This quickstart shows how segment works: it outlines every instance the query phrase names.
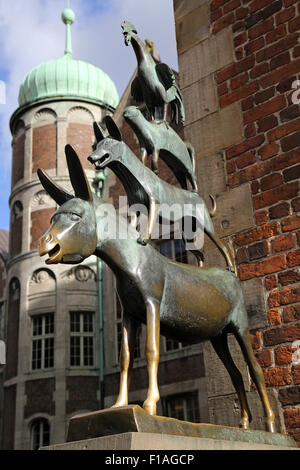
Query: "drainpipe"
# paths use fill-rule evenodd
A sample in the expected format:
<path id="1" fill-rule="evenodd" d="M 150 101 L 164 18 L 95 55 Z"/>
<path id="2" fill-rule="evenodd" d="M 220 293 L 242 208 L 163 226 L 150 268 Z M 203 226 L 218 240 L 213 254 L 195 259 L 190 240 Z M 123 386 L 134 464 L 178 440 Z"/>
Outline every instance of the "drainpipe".
<path id="1" fill-rule="evenodd" d="M 100 400 L 100 409 L 104 409 L 104 339 L 103 316 L 103 277 L 102 273 L 103 269 L 102 260 L 97 256 L 97 284 L 98 304 L 99 326 L 99 378 Z M 96 195 L 102 199 L 103 193 L 104 182 L 108 173 L 104 170 L 96 170 L 93 185 L 95 189 Z"/>

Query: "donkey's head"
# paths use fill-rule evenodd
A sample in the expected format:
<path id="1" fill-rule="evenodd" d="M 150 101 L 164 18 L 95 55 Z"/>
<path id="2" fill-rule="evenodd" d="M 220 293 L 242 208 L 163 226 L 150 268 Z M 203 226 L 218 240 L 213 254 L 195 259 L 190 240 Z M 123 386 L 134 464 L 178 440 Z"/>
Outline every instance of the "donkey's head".
<path id="1" fill-rule="evenodd" d="M 49 258 L 46 260 L 46 264 L 54 264 L 59 263 L 74 264 L 82 262 L 83 260 L 94 253 L 97 245 L 97 239 L 96 220 L 93 202 L 93 197 L 90 186 L 78 156 L 73 148 L 68 144 L 65 149 L 70 178 L 76 196 L 74 196 L 66 192 L 60 187 L 41 169 L 38 170 L 38 175 L 42 185 L 47 192 L 55 201 L 60 206 L 51 218 L 51 226 L 41 238 L 39 242 L 39 255 L 42 256 L 48 254 Z"/>
<path id="2" fill-rule="evenodd" d="M 106 116 L 105 121 L 109 135 L 105 136 L 101 128 L 98 123 L 94 122 L 94 131 L 97 143 L 96 148 L 92 154 L 88 158 L 89 161 L 95 165 L 97 169 L 102 169 L 106 167 L 110 163 L 114 161 L 121 161 L 124 150 L 125 145 L 123 141 L 119 130 L 117 126 L 113 120 L 110 116 Z"/>

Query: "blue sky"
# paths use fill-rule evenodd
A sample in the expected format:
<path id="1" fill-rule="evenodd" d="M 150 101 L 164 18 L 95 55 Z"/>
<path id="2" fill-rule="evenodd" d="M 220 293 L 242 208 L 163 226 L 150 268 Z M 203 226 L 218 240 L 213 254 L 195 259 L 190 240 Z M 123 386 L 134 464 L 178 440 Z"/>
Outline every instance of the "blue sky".
<path id="1" fill-rule="evenodd" d="M 9 213 L 8 200 L 10 192 L 11 168 L 11 137 L 9 129 L 9 120 L 11 115 L 18 106 L 18 91 L 23 78 L 32 68 L 43 62 L 63 56 L 65 41 L 65 27 L 61 20 L 61 13 L 67 4 L 66 0 L 0 0 L 0 78 L 6 85 L 6 104 L 0 104 L 0 228 L 9 229 Z M 121 96 L 136 66 L 135 57 L 131 48 L 124 45 L 120 24 L 124 19 L 132 22 L 143 39 L 148 38 L 156 43 L 162 60 L 174 68 L 178 68 L 177 59 L 173 7 L 173 0 L 71 0 L 70 5 L 76 14 L 76 20 L 72 28 L 73 55 L 77 58 L 90 62 L 104 70 L 114 81 Z"/>

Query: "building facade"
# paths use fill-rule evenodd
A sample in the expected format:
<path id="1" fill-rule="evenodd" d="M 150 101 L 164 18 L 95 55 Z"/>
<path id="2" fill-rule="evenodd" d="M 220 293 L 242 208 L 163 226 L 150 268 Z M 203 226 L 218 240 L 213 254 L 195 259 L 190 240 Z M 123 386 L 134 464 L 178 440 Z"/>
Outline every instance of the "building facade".
<path id="1" fill-rule="evenodd" d="M 76 412 L 98 409 L 100 400 L 99 391 L 99 357 L 96 346 L 99 342 L 98 289 L 97 261 L 92 257 L 79 266 L 61 265 L 48 267 L 38 254 L 37 249 L 38 240 L 49 226 L 51 216 L 56 208 L 55 202 L 44 191 L 37 176 L 37 169 L 41 168 L 47 171 L 57 183 L 72 192 L 66 162 L 64 148 L 67 143 L 73 145 L 81 158 L 91 184 L 94 180 L 95 172 L 87 160 L 94 142 L 93 121 L 102 122 L 106 114 L 112 114 L 118 102 L 118 95 L 114 84 L 104 72 L 90 64 L 75 59 L 72 54 L 70 26 L 74 20 L 74 13 L 68 9 L 63 12 L 63 21 L 66 26 L 66 49 L 63 57 L 40 65 L 27 74 L 20 88 L 19 107 L 11 117 L 12 147 L 12 183 L 9 203 L 11 211 L 9 251 L 6 267 L 7 327 L 6 335 L 7 351 L 4 378 L 4 395 L 2 444 L 4 449 L 35 449 L 50 442 L 65 442 L 68 419 Z"/>
<path id="2" fill-rule="evenodd" d="M 216 232 L 225 243 L 233 243 L 246 303 L 254 350 L 263 369 L 279 432 L 289 432 L 296 440 L 300 441 L 300 395 L 299 363 L 293 350 L 300 338 L 299 309 L 299 115 L 299 103 L 292 103 L 293 82 L 300 78 L 298 31 L 299 5 L 293 1 L 243 0 L 173 0 L 179 64 L 179 78 L 186 109 L 186 127 L 176 129 L 180 136 L 193 144 L 196 152 L 196 166 L 199 192 L 210 208 L 209 193 L 217 199 L 217 212 L 213 219 Z M 1 302 L 7 304 L 7 363 L 4 370 L 3 447 L 19 449 L 38 448 L 41 444 L 65 442 L 68 419 L 75 414 L 111 406 L 118 396 L 121 328 L 121 308 L 116 292 L 115 279 L 109 268 L 92 257 L 79 266 L 55 265 L 49 269 L 37 254 L 37 241 L 48 227 L 55 205 L 40 186 L 36 173 L 38 167 L 45 169 L 60 185 L 71 191 L 64 153 L 65 143 L 73 145 L 80 156 L 90 181 L 94 182 L 95 174 L 86 159 L 94 142 L 92 121 L 102 122 L 107 113 L 112 114 L 126 142 L 138 156 L 139 148 L 136 138 L 122 117 L 123 109 L 132 103 L 129 84 L 118 105 L 113 83 L 102 71 L 72 58 L 69 27 L 74 19 L 70 11 L 63 16 L 67 31 L 66 53 L 63 58 L 41 66 L 28 74 L 20 89 L 20 106 L 11 119 L 13 142 L 10 245 L 4 271 L 5 287 Z M 240 415 L 238 400 L 226 371 L 208 343 L 189 346 L 161 336 L 159 375 L 160 400 L 157 413 L 188 420 L 238 426 Z M 148 380 L 145 357 L 145 327 L 141 326 L 137 342 L 129 401 L 140 404 L 145 400 Z M 252 429 L 265 429 L 264 413 L 235 339 L 230 338 L 230 347 L 235 362 L 242 372 L 253 418 Z M 195 263 L 193 257 L 176 241 L 166 241 L 156 246 L 164 255 L 183 262 Z M 124 188 L 109 170 L 102 197 L 119 209 L 119 196 L 125 196 Z M 205 238 L 204 251 L 206 266 L 225 266 L 225 261 L 213 244 Z M 82 88 L 67 80 L 66 71 L 76 63 L 83 77 L 94 77 Z M 174 185 L 174 177 L 160 159 L 160 176 Z M 103 96 L 103 89 L 110 90 L 109 95 Z"/>
<path id="3" fill-rule="evenodd" d="M 8 244 L 9 232 L 0 228 L 0 442 L 2 442 L 2 432 L 3 410 L 3 392 L 4 372 L 6 357 L 6 291 L 6 265 L 8 254 Z"/>
<path id="4" fill-rule="evenodd" d="M 92 88 L 98 79 L 90 65 L 88 74 L 84 75 L 88 64 L 73 59 L 68 28 L 68 13 L 64 20 L 67 27 L 67 44 L 64 58 L 41 65 L 29 73 L 21 85 L 19 98 L 20 106 L 11 118 L 13 141 L 12 193 L 10 198 L 11 216 L 10 241 L 6 286 L 7 298 L 7 359 L 4 382 L 4 396 L 3 449 L 35 449 L 40 446 L 65 441 L 69 418 L 76 414 L 111 406 L 117 398 L 119 381 L 119 359 L 122 317 L 113 274 L 109 268 L 92 257 L 78 266 L 52 265 L 50 270 L 38 255 L 37 248 L 38 239 L 48 228 L 55 204 L 40 185 L 36 172 L 39 167 L 47 171 L 58 184 L 72 192 L 65 161 L 64 148 L 67 143 L 73 145 L 80 157 L 92 186 L 95 181 L 95 172 L 87 160 L 94 142 L 92 121 L 102 122 L 105 114 L 113 114 L 126 142 L 138 156 L 139 150 L 136 138 L 122 118 L 123 109 L 132 103 L 129 84 L 116 110 L 117 103 L 114 86 L 102 71 L 97 96 Z M 208 421 L 202 345 L 192 347 L 161 337 L 159 378 L 161 398 L 158 408 L 158 413 L 192 421 Z M 148 380 L 145 357 L 145 326 L 139 328 L 129 401 L 141 404 L 145 400 Z M 119 208 L 119 197 L 126 194 L 112 172 L 108 171 L 107 181 L 102 194 L 103 200 Z M 165 255 L 184 262 L 189 258 L 182 246 L 173 241 L 157 247 Z M 81 77 L 91 77 L 86 86 L 69 89 L 70 80 L 63 80 L 75 66 L 80 68 Z M 160 176 L 176 185 L 174 177 L 162 161 Z M 111 89 L 109 97 L 101 95 L 103 89 Z M 91 89 L 89 97 L 83 92 L 89 85 Z M 60 86 L 55 79 L 61 73 Z M 183 136 L 183 129 L 178 126 L 177 131 Z"/>
<path id="5" fill-rule="evenodd" d="M 180 82 L 186 108 L 185 138 L 195 145 L 199 191 L 206 201 L 210 192 L 216 196 L 218 209 L 213 221 L 216 230 L 221 238 L 231 237 L 234 244 L 241 283 L 244 291 L 255 352 L 264 372 L 266 384 L 276 415 L 278 431 L 289 433 L 300 443 L 300 363 L 299 359 L 300 321 L 299 233 L 300 223 L 299 210 L 300 114 L 299 95 L 300 54 L 299 41 L 299 4 L 293 0 L 231 0 L 193 1 L 173 0 L 174 5 Z M 204 347 L 204 362 L 207 381 L 209 421 L 219 424 L 237 425 L 238 412 L 236 397 L 221 364 L 208 343 Z M 253 429 L 264 429 L 259 398 L 244 369 L 244 376 L 253 417 Z M 206 241 L 204 247 L 206 264 L 219 266 L 223 261 L 212 245 Z M 236 363 L 240 365 L 241 357 L 236 345 L 232 342 Z"/>

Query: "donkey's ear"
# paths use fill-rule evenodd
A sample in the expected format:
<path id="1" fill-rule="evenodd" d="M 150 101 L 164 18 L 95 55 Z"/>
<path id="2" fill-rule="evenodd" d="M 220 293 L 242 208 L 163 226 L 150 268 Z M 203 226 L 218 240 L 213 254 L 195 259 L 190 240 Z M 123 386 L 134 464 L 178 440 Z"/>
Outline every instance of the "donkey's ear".
<path id="1" fill-rule="evenodd" d="M 122 137 L 120 132 L 117 126 L 114 121 L 110 116 L 106 116 L 105 118 L 105 122 L 110 136 L 115 139 L 119 141 L 122 141 Z"/>
<path id="2" fill-rule="evenodd" d="M 94 129 L 94 133 L 96 138 L 97 144 L 105 138 L 105 136 L 101 127 L 97 122 L 94 122 L 93 125 Z"/>
<path id="3" fill-rule="evenodd" d="M 61 205 L 67 201 L 73 198 L 74 196 L 66 192 L 58 185 L 57 185 L 47 173 L 40 169 L 38 169 L 37 172 L 39 178 L 42 185 L 46 191 L 54 200 L 58 205 Z"/>
<path id="4" fill-rule="evenodd" d="M 91 188 L 80 160 L 74 148 L 70 145 L 66 145 L 65 151 L 67 162 L 71 183 L 75 192 L 75 197 L 88 201 L 92 201 L 93 199 Z"/>

